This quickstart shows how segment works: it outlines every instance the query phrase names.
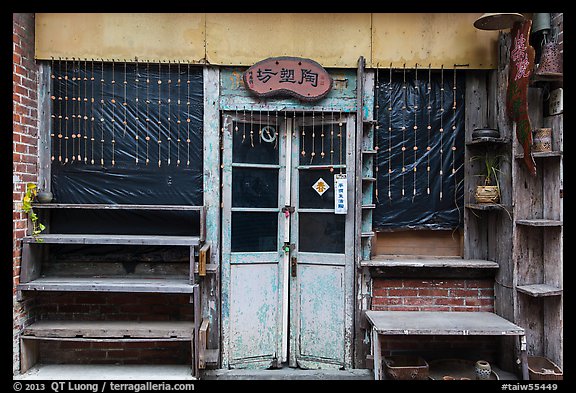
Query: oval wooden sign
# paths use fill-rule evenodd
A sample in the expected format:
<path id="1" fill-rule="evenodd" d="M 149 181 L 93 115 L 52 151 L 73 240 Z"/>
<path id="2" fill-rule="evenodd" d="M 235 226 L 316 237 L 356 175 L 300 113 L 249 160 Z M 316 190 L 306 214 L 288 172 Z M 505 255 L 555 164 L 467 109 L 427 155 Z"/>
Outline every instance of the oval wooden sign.
<path id="1" fill-rule="evenodd" d="M 332 88 L 332 78 L 324 68 L 316 62 L 310 59 L 291 57 L 273 57 L 261 61 L 250 67 L 243 75 L 243 80 L 246 87 L 249 91 L 258 96 L 291 95 L 301 100 L 310 101 L 314 101 L 324 97 Z"/>

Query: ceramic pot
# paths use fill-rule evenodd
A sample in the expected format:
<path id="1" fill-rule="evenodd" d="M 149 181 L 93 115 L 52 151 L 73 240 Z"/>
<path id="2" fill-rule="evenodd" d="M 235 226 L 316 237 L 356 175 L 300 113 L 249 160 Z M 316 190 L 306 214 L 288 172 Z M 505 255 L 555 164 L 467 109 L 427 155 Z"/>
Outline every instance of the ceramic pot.
<path id="1" fill-rule="evenodd" d="M 475 368 L 474 370 L 476 379 L 479 380 L 489 380 L 492 372 L 490 363 L 489 362 L 482 360 L 478 360 L 475 364 Z"/>
<path id="2" fill-rule="evenodd" d="M 48 203 L 52 202 L 53 198 L 53 196 L 52 192 L 48 191 L 41 191 L 37 193 L 36 197 L 39 203 Z"/>
<path id="3" fill-rule="evenodd" d="M 498 138 L 500 137 L 500 133 L 498 129 L 484 128 L 473 129 L 475 130 L 472 133 L 472 138 L 475 139 L 490 137 L 491 138 Z"/>

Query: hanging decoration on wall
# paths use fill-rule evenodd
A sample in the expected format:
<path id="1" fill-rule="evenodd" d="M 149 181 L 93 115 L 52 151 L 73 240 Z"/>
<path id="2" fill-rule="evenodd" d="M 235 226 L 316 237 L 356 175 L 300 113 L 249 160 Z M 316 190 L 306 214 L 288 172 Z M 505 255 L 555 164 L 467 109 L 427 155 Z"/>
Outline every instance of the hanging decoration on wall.
<path id="1" fill-rule="evenodd" d="M 415 78 L 414 89 L 415 93 L 414 98 L 414 124 L 413 128 L 414 132 L 414 141 L 413 152 L 414 156 L 413 179 L 413 200 L 416 195 L 416 189 L 417 167 L 417 152 L 418 148 L 417 143 L 418 118 L 418 112 L 419 106 L 417 100 L 420 96 L 419 92 L 418 71 L 418 65 L 416 62 L 415 67 Z"/>
<path id="2" fill-rule="evenodd" d="M 439 130 L 440 136 L 440 146 L 439 150 L 440 154 L 440 163 L 444 162 L 443 155 L 443 150 L 444 120 L 444 90 L 445 92 L 444 83 L 444 68 L 442 64 L 441 69 L 441 73 L 440 96 L 440 126 Z M 442 182 L 443 170 L 441 165 L 440 167 L 439 174 L 440 178 L 440 182 L 439 199 L 442 200 L 443 194 L 443 180 Z"/>
<path id="3" fill-rule="evenodd" d="M 392 199 L 391 184 L 392 178 L 391 180 L 392 172 L 392 123 L 392 92 L 393 88 L 392 83 L 392 64 L 391 62 L 389 72 L 389 98 L 388 109 L 387 107 L 389 117 L 388 121 L 388 172 L 387 170 L 388 178 L 388 198 L 391 202 Z"/>
<path id="4" fill-rule="evenodd" d="M 431 113 L 432 107 L 431 103 L 432 89 L 431 64 L 429 64 L 428 71 L 428 78 L 427 93 L 428 97 L 427 112 L 427 148 L 426 146 L 427 154 L 426 153 L 427 161 L 427 165 L 426 169 L 427 173 L 427 195 L 430 195 L 430 176 L 431 168 L 430 164 L 431 156 L 431 132 L 432 128 L 431 123 Z"/>
<path id="5" fill-rule="evenodd" d="M 523 149 L 523 160 L 530 174 L 536 176 L 536 165 L 531 153 L 532 137 L 532 130 L 529 116 L 527 99 L 529 79 L 534 67 L 535 50 L 529 43 L 530 32 L 532 21 L 528 19 L 521 22 L 515 22 L 512 28 L 511 33 L 512 44 L 510 50 L 510 64 L 507 93 L 506 110 L 509 117 L 512 122 L 516 123 L 516 136 Z"/>

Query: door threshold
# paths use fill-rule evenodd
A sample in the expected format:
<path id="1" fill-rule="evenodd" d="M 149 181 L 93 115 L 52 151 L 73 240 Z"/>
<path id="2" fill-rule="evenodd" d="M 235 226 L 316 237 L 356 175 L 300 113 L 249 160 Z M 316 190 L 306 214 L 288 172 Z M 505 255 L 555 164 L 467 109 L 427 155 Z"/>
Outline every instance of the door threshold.
<path id="1" fill-rule="evenodd" d="M 352 369 L 348 370 L 328 369 L 302 369 L 287 367 L 277 369 L 225 369 L 207 370 L 201 373 L 200 379 L 207 380 L 374 380 L 373 373 L 371 369 Z"/>

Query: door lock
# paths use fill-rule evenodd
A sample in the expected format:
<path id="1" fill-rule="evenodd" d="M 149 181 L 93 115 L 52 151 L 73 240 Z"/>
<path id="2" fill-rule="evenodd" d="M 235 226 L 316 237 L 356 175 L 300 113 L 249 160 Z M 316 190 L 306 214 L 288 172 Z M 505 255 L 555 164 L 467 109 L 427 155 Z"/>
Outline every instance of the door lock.
<path id="1" fill-rule="evenodd" d="M 286 253 L 290 253 L 294 248 L 294 244 L 288 243 L 290 242 L 285 242 L 283 246 L 283 251 Z"/>
<path id="2" fill-rule="evenodd" d="M 295 209 L 293 206 L 284 206 L 281 211 L 284 213 L 286 218 L 287 218 L 291 215 L 290 214 L 294 213 Z"/>

